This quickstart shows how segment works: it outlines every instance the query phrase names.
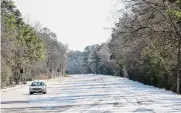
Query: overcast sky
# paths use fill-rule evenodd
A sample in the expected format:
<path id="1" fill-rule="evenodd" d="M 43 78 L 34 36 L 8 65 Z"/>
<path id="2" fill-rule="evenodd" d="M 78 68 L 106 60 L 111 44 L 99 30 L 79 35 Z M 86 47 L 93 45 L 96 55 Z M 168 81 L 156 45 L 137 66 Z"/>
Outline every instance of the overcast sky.
<path id="1" fill-rule="evenodd" d="M 40 22 L 43 26 L 47 27 L 55 33 L 57 34 L 58 40 L 65 44 L 69 44 L 69 49 L 76 50 L 80 50 L 82 51 L 86 46 L 94 44 L 99 44 L 103 42 L 105 42 L 109 39 L 111 34 L 111 30 L 106 30 L 103 28 L 107 27 L 111 27 L 115 24 L 112 18 L 112 13 L 110 12 L 114 12 L 114 6 L 116 2 L 116 0 L 13 0 L 15 1 L 15 3 L 25 19 L 27 20 L 27 19 L 32 22 L 36 21 Z"/>

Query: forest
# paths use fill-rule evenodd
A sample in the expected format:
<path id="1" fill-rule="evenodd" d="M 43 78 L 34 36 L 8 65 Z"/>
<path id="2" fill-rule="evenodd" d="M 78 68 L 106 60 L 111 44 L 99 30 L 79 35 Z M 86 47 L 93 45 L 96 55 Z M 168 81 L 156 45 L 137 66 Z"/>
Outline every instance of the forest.
<path id="1" fill-rule="evenodd" d="M 64 64 L 66 59 L 67 45 L 65 45 L 58 41 L 57 38 L 56 34 L 49 29 L 45 27 L 42 27 L 40 23 L 36 22 L 32 25 L 28 24 L 22 17 L 21 13 L 17 8 L 14 2 L 10 0 L 2 0 L 1 3 L 1 87 L 9 86 L 24 83 L 29 80 L 31 80 L 38 79 L 42 77 L 46 78 L 50 78 L 53 76 L 58 76 L 64 74 Z"/>
<path id="2" fill-rule="evenodd" d="M 181 92 L 180 88 L 181 65 L 181 0 L 121 0 L 120 3 L 125 3 L 125 8 L 118 10 L 119 17 L 117 22 L 115 22 L 115 26 L 112 30 L 111 39 L 105 43 L 98 45 L 87 46 L 83 52 L 77 51 L 72 51 L 68 53 L 68 73 L 83 73 L 106 74 L 111 75 L 122 76 L 126 77 L 132 80 L 141 82 L 148 85 L 152 85 L 160 88 L 164 88 L 178 93 Z"/>
<path id="3" fill-rule="evenodd" d="M 128 78 L 132 80 L 141 82 L 145 84 L 150 85 L 180 93 L 181 91 L 180 79 L 181 75 L 181 0 L 121 0 L 118 2 L 125 5 L 124 9 L 119 9 L 116 14 L 118 15 L 117 21 L 115 21 L 115 25 L 112 29 L 111 39 L 104 43 L 87 46 L 83 51 L 76 51 L 68 50 L 68 46 L 57 40 L 56 34 L 46 27 L 42 27 L 40 23 L 29 24 L 23 19 L 20 11 L 16 7 L 13 1 L 9 0 L 2 0 L 1 3 L 1 74 L 1 87 L 19 84 L 26 81 L 35 79 L 42 76 L 49 78 L 53 76 L 59 76 L 65 73 L 70 74 L 87 74 L 91 73 L 96 74 L 119 76 Z"/>

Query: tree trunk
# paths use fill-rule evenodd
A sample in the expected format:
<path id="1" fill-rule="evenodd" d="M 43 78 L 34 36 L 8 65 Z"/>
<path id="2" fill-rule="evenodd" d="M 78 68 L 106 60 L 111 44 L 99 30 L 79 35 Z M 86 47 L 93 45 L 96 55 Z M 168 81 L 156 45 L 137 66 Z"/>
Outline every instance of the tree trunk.
<path id="1" fill-rule="evenodd" d="M 62 76 L 64 76 L 64 60 L 62 63 Z"/>
<path id="2" fill-rule="evenodd" d="M 127 71 L 125 67 L 123 67 L 123 71 L 124 75 L 125 78 L 129 78 Z"/>
<path id="3" fill-rule="evenodd" d="M 181 39 L 179 39 L 178 44 L 178 48 L 177 61 L 177 67 L 176 71 L 177 83 L 177 92 L 179 95 L 180 89 L 179 85 L 180 87 L 180 72 L 179 74 L 180 70 L 180 66 L 181 58 L 180 60 L 181 54 L 181 49 L 180 51 L 181 45 Z"/>
<path id="4" fill-rule="evenodd" d="M 24 82 L 28 81 L 26 80 L 27 78 L 26 79 L 27 74 L 26 67 L 24 69 Z"/>

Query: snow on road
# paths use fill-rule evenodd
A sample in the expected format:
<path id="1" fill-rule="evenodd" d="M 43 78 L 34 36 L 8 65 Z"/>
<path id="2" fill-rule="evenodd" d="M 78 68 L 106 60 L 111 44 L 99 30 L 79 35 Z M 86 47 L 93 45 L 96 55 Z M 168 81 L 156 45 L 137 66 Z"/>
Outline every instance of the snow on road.
<path id="1" fill-rule="evenodd" d="M 1 101 L 2 113 L 61 113 L 59 112 L 66 113 L 181 113 L 181 96 L 173 93 L 169 91 L 162 90 L 151 86 L 149 86 L 123 78 L 110 76 L 100 75 L 75 75 L 65 78 L 61 78 L 54 80 L 47 81 L 48 91 L 47 95 L 41 94 L 29 95 L 28 86 L 23 87 L 23 88 L 10 91 L 6 92 L 1 92 L 2 97 Z"/>

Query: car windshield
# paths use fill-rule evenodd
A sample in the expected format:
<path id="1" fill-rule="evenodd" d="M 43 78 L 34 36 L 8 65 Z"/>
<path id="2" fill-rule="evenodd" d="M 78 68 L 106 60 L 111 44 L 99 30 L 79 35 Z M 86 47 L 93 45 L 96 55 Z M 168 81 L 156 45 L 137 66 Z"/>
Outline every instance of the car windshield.
<path id="1" fill-rule="evenodd" d="M 42 82 L 34 82 L 30 85 L 33 86 L 43 86 L 45 84 Z"/>

